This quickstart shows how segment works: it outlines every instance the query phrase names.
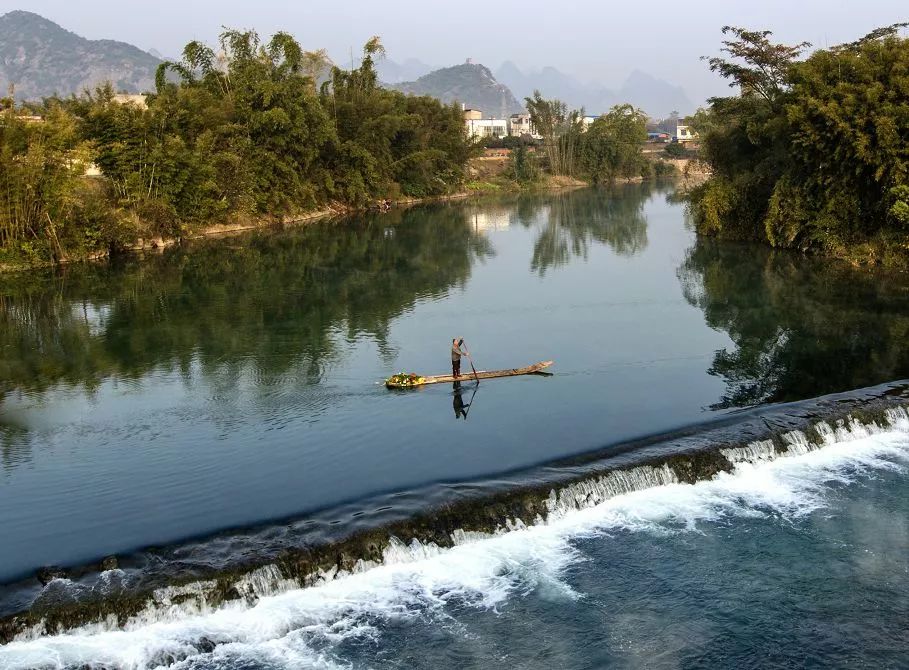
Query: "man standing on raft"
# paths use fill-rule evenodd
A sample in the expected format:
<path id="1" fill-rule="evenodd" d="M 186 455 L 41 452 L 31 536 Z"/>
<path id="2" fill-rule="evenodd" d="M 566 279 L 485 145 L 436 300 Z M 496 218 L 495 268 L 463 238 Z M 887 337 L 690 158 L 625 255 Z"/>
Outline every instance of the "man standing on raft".
<path id="1" fill-rule="evenodd" d="M 451 353 L 452 369 L 452 374 L 455 379 L 460 378 L 460 370 L 461 356 L 466 354 L 466 352 L 461 350 L 461 346 L 463 345 L 463 338 L 454 338 L 452 341 Z"/>

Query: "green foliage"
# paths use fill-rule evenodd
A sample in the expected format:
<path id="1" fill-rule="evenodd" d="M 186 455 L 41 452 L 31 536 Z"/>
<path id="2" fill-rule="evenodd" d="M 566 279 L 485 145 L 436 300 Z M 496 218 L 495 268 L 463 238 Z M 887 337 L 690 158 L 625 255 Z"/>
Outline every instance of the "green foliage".
<path id="1" fill-rule="evenodd" d="M 673 142 L 666 145 L 664 149 L 664 153 L 668 156 L 672 158 L 681 158 L 686 155 L 686 151 L 684 146 L 679 142 Z"/>
<path id="2" fill-rule="evenodd" d="M 652 176 L 656 178 L 666 178 L 677 177 L 680 173 L 678 168 L 674 164 L 661 160 L 657 160 L 652 163 Z"/>
<path id="3" fill-rule="evenodd" d="M 493 149 L 514 149 L 520 146 L 527 146 L 528 142 L 523 138 L 509 135 L 504 137 L 490 136 L 482 138 L 480 142 L 482 147 Z"/>
<path id="4" fill-rule="evenodd" d="M 577 160 L 581 143 L 583 110 L 569 110 L 565 103 L 556 99 L 550 100 L 544 99 L 539 91 L 534 91 L 533 97 L 526 98 L 525 102 L 533 125 L 542 137 L 550 173 L 556 175 L 574 176 L 577 169 Z"/>
<path id="5" fill-rule="evenodd" d="M 722 51 L 729 55 L 731 59 L 716 57 L 707 59 L 711 69 L 730 81 L 730 86 L 738 86 L 744 95 L 752 95 L 757 96 L 770 104 L 775 104 L 788 88 L 791 65 L 805 49 L 811 46 L 807 41 L 791 46 L 775 44 L 770 41 L 771 31 L 749 31 L 739 27 L 724 26 L 722 30 L 724 35 L 732 35 L 734 39 L 724 40 Z"/>
<path id="6" fill-rule="evenodd" d="M 163 63 L 157 71 L 157 93 L 149 97 L 147 107 L 120 103 L 109 85 L 78 98 L 48 103 L 44 122 L 31 127 L 7 109 L 0 132 L 0 156 L 5 205 L 0 214 L 0 247 L 7 251 L 25 243 L 34 260 L 63 258 L 67 249 L 117 249 L 145 236 L 178 236 L 191 227 L 235 218 L 292 216 L 335 200 L 359 207 L 374 199 L 398 195 L 425 196 L 448 193 L 460 187 L 473 148 L 466 136 L 461 111 L 427 97 L 411 97 L 379 87 L 374 61 L 385 52 L 377 37 L 366 42 L 360 66 L 348 72 L 334 66 L 318 91 L 317 79 L 325 79 L 329 63 L 324 51 L 306 52 L 289 34 L 280 32 L 264 43 L 254 31 L 224 30 L 218 52 L 201 42 L 189 42 L 179 63 Z M 84 167 L 94 161 L 105 177 L 91 189 L 104 206 L 84 201 Z M 59 236 L 62 226 L 75 229 L 65 243 Z"/>
<path id="7" fill-rule="evenodd" d="M 430 97 L 410 97 L 378 87 L 373 57 L 381 53 L 381 45 L 375 37 L 366 46 L 361 67 L 349 72 L 334 67 L 331 80 L 324 85 L 321 95 L 323 107 L 333 113 L 337 136 L 333 154 L 333 178 L 338 180 L 347 200 L 360 203 L 371 197 L 396 190 L 411 196 L 442 195 L 461 183 L 471 147 L 465 137 L 462 114 L 455 105 L 445 106 Z"/>
<path id="8" fill-rule="evenodd" d="M 80 139 L 75 118 L 56 103 L 48 108 L 46 123 L 39 123 L 19 117 L 11 106 L 0 117 L 0 251 L 8 259 L 18 254 L 34 261 L 45 259 L 62 260 L 66 258 L 66 248 L 93 246 L 90 236 L 84 236 L 79 225 L 102 218 L 94 211 L 93 194 L 78 179 L 88 161 L 88 148 Z"/>
<path id="9" fill-rule="evenodd" d="M 504 187 L 500 184 L 489 181 L 472 181 L 466 183 L 465 187 L 468 191 L 482 193 L 496 193 L 502 191 Z"/>
<path id="10" fill-rule="evenodd" d="M 909 230 L 909 186 L 902 184 L 891 189 L 889 193 L 891 203 L 888 214 L 891 219 L 900 226 Z"/>
<path id="11" fill-rule="evenodd" d="M 529 151 L 525 144 L 519 143 L 512 151 L 510 156 L 505 174 L 511 179 L 519 184 L 526 185 L 532 184 L 538 182 L 542 176 L 542 172 L 538 163 L 536 152 Z"/>
<path id="12" fill-rule="evenodd" d="M 742 88 L 739 96 L 711 100 L 711 110 L 697 114 L 696 125 L 703 138 L 701 156 L 714 171 L 711 180 L 691 194 L 691 209 L 699 231 L 732 237 L 761 239 L 775 246 L 833 251 L 908 229 L 909 215 L 909 40 L 898 38 L 896 25 L 878 30 L 854 43 L 817 51 L 804 61 L 795 60 L 806 44 L 789 47 L 769 43 L 769 33 L 729 29 L 738 39 L 724 44 L 736 61 L 711 59 L 711 67 Z"/>
<path id="13" fill-rule="evenodd" d="M 647 138 L 646 122 L 647 118 L 644 112 L 626 104 L 613 107 L 610 112 L 596 119 L 584 135 L 581 152 L 581 163 L 583 172 L 593 183 L 610 182 L 618 178 L 629 178 L 649 175 L 650 165 L 640 150 Z"/>
<path id="14" fill-rule="evenodd" d="M 641 151 L 647 139 L 647 117 L 643 112 L 627 104 L 615 106 L 606 114 L 599 117 L 585 131 L 583 110 L 569 110 L 566 104 L 558 100 L 545 100 L 537 90 L 534 96 L 525 100 L 533 125 L 541 136 L 550 174 L 584 178 L 595 183 L 607 183 L 619 178 L 651 176 L 652 169 Z"/>

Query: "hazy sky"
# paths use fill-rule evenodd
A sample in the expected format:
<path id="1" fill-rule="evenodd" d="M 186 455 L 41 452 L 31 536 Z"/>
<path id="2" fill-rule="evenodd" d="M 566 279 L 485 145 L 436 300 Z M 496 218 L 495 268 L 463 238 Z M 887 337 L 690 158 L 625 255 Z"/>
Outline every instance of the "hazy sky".
<path id="1" fill-rule="evenodd" d="M 526 69 L 551 65 L 585 80 L 595 80 L 616 88 L 635 67 L 683 86 L 695 102 L 726 91 L 725 85 L 706 69 L 699 57 L 716 53 L 721 37 L 720 28 L 727 24 L 772 30 L 781 42 L 808 40 L 819 47 L 854 40 L 876 27 L 909 20 L 909 4 L 904 0 L 869 0 L 837 3 L 830 0 L 688 0 L 640 2 L 611 2 L 607 0 L 544 0 L 497 1 L 333 0 L 285 2 L 274 0 L 161 0 L 137 2 L 123 0 L 0 0 L 0 14 L 17 8 L 36 12 L 85 37 L 118 39 L 176 57 L 186 42 L 195 38 L 214 43 L 221 26 L 256 29 L 265 36 L 282 29 L 294 34 L 309 49 L 325 47 L 337 62 L 346 62 L 371 35 L 380 35 L 392 60 L 403 61 L 411 56 L 432 65 L 453 65 L 469 57 L 494 69 L 506 59 Z"/>

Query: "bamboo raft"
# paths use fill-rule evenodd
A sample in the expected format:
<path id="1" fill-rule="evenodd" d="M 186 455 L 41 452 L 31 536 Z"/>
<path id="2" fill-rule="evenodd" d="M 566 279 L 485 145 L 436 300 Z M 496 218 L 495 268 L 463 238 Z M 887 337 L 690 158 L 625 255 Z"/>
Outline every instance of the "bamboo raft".
<path id="1" fill-rule="evenodd" d="M 554 361 L 545 361 L 521 368 L 487 371 L 477 371 L 476 376 L 472 370 L 464 372 L 457 378 L 450 374 L 444 375 L 437 375 L 421 377 L 417 376 L 414 380 L 406 383 L 396 383 L 393 378 L 386 379 L 386 387 L 391 388 L 411 388 L 417 386 L 442 383 L 449 383 L 457 381 L 467 381 L 526 375 L 540 372 L 552 365 Z"/>

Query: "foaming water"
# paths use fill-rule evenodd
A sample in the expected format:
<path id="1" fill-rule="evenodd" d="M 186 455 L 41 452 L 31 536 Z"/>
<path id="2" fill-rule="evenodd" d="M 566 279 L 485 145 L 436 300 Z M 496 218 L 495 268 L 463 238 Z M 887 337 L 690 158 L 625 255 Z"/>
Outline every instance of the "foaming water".
<path id="1" fill-rule="evenodd" d="M 421 621 L 448 626 L 452 608 L 494 610 L 510 600 L 541 591 L 550 599 L 574 602 L 584 598 L 565 579 L 567 568 L 587 559 L 578 546 L 579 539 L 608 542 L 624 534 L 655 534 L 671 545 L 677 537 L 711 524 L 758 518 L 781 519 L 789 524 L 827 505 L 834 490 L 888 472 L 905 473 L 909 460 L 909 421 L 902 410 L 892 413 L 887 429 L 853 422 L 816 426 L 816 441 L 797 431 L 785 435 L 786 456 L 770 441 L 723 452 L 735 468 L 694 484 L 680 483 L 670 468 L 642 467 L 574 484 L 549 497 L 550 518 L 532 525 L 513 524 L 496 534 L 456 533 L 454 547 L 445 550 L 433 544 L 393 542 L 385 549 L 382 564 L 359 561 L 351 572 L 318 574 L 307 589 L 268 566 L 246 576 L 236 586 L 243 598 L 215 609 L 196 599 L 191 606 L 183 602 L 186 589 L 204 589 L 204 584 L 158 590 L 154 604 L 120 631 L 101 623 L 64 634 L 14 642 L 0 649 L 0 667 L 12 669 L 88 667 L 147 668 L 166 666 L 183 669 L 261 667 L 347 667 L 341 650 L 347 643 L 380 643 L 383 627 L 396 622 Z"/>

